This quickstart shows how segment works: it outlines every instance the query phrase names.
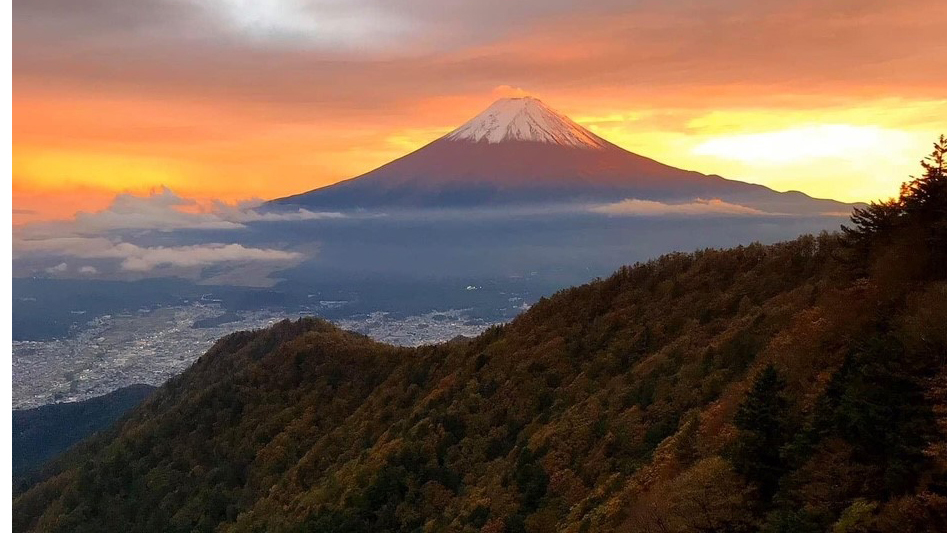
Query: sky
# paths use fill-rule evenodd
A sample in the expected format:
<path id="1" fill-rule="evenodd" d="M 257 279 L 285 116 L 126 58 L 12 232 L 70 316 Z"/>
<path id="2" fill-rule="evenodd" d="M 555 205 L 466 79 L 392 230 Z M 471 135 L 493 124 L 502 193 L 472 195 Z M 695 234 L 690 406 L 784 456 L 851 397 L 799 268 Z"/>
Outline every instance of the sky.
<path id="1" fill-rule="evenodd" d="M 947 42 L 943 37 L 947 6 L 942 0 L 667 0 L 607 1 L 407 0 L 13 0 L 13 215 L 16 223 L 66 218 L 112 207 L 118 194 L 170 190 L 197 202 L 268 199 L 309 190 L 363 173 L 441 136 L 503 96 L 531 94 L 605 138 L 629 150 L 675 166 L 828 198 L 859 202 L 893 196 L 947 126 Z"/>

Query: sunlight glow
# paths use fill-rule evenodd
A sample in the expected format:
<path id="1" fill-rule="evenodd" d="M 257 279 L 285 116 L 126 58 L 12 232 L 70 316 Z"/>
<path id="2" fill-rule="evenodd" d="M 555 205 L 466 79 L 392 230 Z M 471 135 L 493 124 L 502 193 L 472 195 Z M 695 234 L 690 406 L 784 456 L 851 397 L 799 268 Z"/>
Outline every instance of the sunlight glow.
<path id="1" fill-rule="evenodd" d="M 128 155 L 66 150 L 50 150 L 19 147 L 14 150 L 13 169 L 14 185 L 29 184 L 29 188 L 40 190 L 56 190 L 62 188 L 87 187 L 118 191 L 163 185 L 172 187 L 187 184 L 194 176 L 178 161 Z"/>
<path id="2" fill-rule="evenodd" d="M 828 124 L 796 127 L 777 131 L 716 137 L 695 146 L 692 152 L 697 155 L 706 155 L 759 164 L 785 164 L 809 159 L 826 158 L 856 158 L 866 154 L 889 153 L 900 153 L 918 144 L 911 134 L 901 131 L 872 126 L 856 126 L 840 124 Z"/>

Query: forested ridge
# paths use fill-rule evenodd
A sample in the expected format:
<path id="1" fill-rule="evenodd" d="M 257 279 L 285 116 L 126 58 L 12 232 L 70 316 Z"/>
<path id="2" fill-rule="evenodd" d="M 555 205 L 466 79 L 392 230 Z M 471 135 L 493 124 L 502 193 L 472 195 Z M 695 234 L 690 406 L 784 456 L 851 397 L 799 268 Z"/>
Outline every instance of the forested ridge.
<path id="1" fill-rule="evenodd" d="M 263 331 L 235 333 L 222 339 L 184 374 L 172 380 L 117 426 L 78 447 L 14 490 L 14 531 L 233 532 L 481 531 L 806 532 L 947 531 L 947 179 L 944 158 L 947 142 L 941 137 L 921 176 L 907 183 L 898 199 L 857 210 L 845 231 L 775 244 L 671 254 L 542 300 L 510 324 L 491 329 L 474 339 L 412 349 L 387 346 L 314 319 L 280 323 Z"/>

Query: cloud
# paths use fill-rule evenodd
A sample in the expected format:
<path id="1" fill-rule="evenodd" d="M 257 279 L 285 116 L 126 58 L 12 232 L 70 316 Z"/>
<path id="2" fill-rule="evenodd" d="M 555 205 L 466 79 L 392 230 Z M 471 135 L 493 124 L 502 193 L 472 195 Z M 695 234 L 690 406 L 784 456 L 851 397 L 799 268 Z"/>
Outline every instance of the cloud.
<path id="1" fill-rule="evenodd" d="M 143 248 L 129 243 L 119 243 L 114 250 L 124 258 L 121 264 L 122 270 L 140 272 L 149 271 L 160 266 L 184 267 L 207 266 L 217 263 L 240 262 L 295 262 L 303 257 L 301 253 L 271 249 L 246 247 L 240 244 L 205 244 L 188 246 Z"/>
<path id="2" fill-rule="evenodd" d="M 228 221 L 237 223 L 296 221 L 303 221 L 333 219 L 345 218 L 347 216 L 339 212 L 316 212 L 301 208 L 294 211 L 258 211 L 259 201 L 252 201 L 235 205 L 227 204 L 223 202 L 214 202 L 213 214 Z"/>
<path id="3" fill-rule="evenodd" d="M 162 188 L 146 196 L 140 196 L 127 193 L 118 194 L 107 209 L 95 213 L 78 212 L 71 226 L 77 234 L 99 234 L 116 230 L 146 230 L 169 231 L 184 229 L 202 229 L 206 230 L 239 229 L 242 225 L 233 221 L 225 220 L 213 213 L 198 213 L 186 212 L 182 208 L 198 206 L 195 201 L 180 197 L 167 188 Z"/>
<path id="4" fill-rule="evenodd" d="M 207 10 L 209 15 L 223 22 L 231 30 L 252 40 L 265 43 L 330 48 L 356 48 L 370 43 L 374 46 L 392 45 L 409 37 L 410 21 L 387 3 L 370 6 L 361 5 L 357 2 L 332 2 L 305 0 L 198 0 L 198 5 Z"/>
<path id="5" fill-rule="evenodd" d="M 53 237 L 36 239 L 26 238 L 14 232 L 13 245 L 13 253 L 14 259 L 32 255 L 47 256 L 59 256 L 64 255 L 78 257 L 110 257 L 104 252 L 115 246 L 116 242 L 103 237 L 91 237 L 71 236 Z"/>
<path id="6" fill-rule="evenodd" d="M 673 204 L 655 201 L 630 198 L 617 202 L 590 207 L 591 212 L 614 216 L 702 216 L 725 215 L 751 215 L 755 216 L 772 214 L 749 207 L 726 202 L 719 199 L 696 199 L 692 202 Z"/>
<path id="7" fill-rule="evenodd" d="M 267 222 L 290 221 L 297 221 L 320 220 L 346 218 L 344 214 L 337 212 L 314 212 L 301 208 L 296 211 L 284 212 L 265 212 L 261 213 L 254 210 L 246 210 L 232 218 L 241 222 Z"/>
<path id="8" fill-rule="evenodd" d="M 343 2 L 312 0 L 123 0 L 30 0 L 13 2 L 14 76 L 61 79 L 59 86 L 71 89 L 78 83 L 160 95 L 179 94 L 184 101 L 200 97 L 216 101 L 247 98 L 275 105 L 292 101 L 302 111 L 375 107 L 389 112 L 393 102 L 484 89 L 503 83 L 534 89 L 573 86 L 614 88 L 617 92 L 654 95 L 682 89 L 711 98 L 726 93 L 741 101 L 764 85 L 779 94 L 823 91 L 827 85 L 844 86 L 850 96 L 874 89 L 879 95 L 913 86 L 929 96 L 941 94 L 946 74 L 922 68 L 941 51 L 938 30 L 947 8 L 938 0 L 815 2 L 811 0 L 728 0 L 710 3 L 535 0 L 511 3 L 507 0 L 469 2 L 354 0 Z M 720 88 L 707 96 L 704 86 Z"/>
<path id="9" fill-rule="evenodd" d="M 315 212 L 300 208 L 295 211 L 268 212 L 255 209 L 262 202 L 254 201 L 232 204 L 216 201 L 207 207 L 192 199 L 181 197 L 164 186 L 143 196 L 127 193 L 117 194 L 108 208 L 95 212 L 78 212 L 72 220 L 25 224 L 17 229 L 21 234 L 33 239 L 72 236 L 102 236 L 139 231 L 170 232 L 180 230 L 236 230 L 245 228 L 247 223 L 262 222 L 301 221 L 344 218 L 343 214 L 336 212 Z"/>
<path id="10" fill-rule="evenodd" d="M 438 2 L 430 0 L 344 0 L 127 0 L 117 3 L 106 0 L 84 0 L 81 6 L 70 0 L 31 0 L 14 3 L 14 27 L 18 38 L 32 37 L 58 29 L 65 34 L 59 38 L 111 42 L 122 39 L 131 43 L 175 44 L 198 41 L 205 46 L 241 46 L 251 48 L 288 48 L 353 53 L 378 52 L 392 49 L 418 51 L 489 41 L 533 18 L 565 13 L 582 3 L 575 0 L 550 0 L 511 3 L 506 0 L 482 0 L 478 2 Z"/>
<path id="11" fill-rule="evenodd" d="M 497 86 L 493 89 L 492 93 L 495 98 L 512 97 L 521 97 L 530 96 L 531 93 L 519 87 L 514 87 L 506 84 Z"/>
<path id="12" fill-rule="evenodd" d="M 66 272 L 68 269 L 68 265 L 65 263 L 60 263 L 56 265 L 45 269 L 47 273 L 53 274 Z"/>
<path id="13" fill-rule="evenodd" d="M 196 201 L 180 197 L 167 188 L 160 188 L 146 195 L 138 195 L 123 193 L 116 195 L 108 207 L 96 212 L 77 212 L 71 220 L 29 223 L 18 227 L 16 232 L 27 238 L 58 238 L 72 236 L 98 236 L 133 231 L 149 231 L 168 232 L 187 229 L 202 230 L 232 230 L 244 227 L 241 223 L 227 220 L 213 213 L 188 212 L 184 209 L 196 210 L 198 206 Z"/>
<path id="14" fill-rule="evenodd" d="M 18 256 L 36 255 L 68 256 L 86 259 L 114 259 L 119 261 L 119 268 L 124 271 L 137 272 L 146 272 L 159 267 L 204 267 L 222 263 L 244 263 L 248 262 L 291 263 L 301 260 L 304 256 L 300 253 L 269 248 L 247 247 L 241 244 L 210 243 L 193 245 L 148 247 L 102 237 L 80 237 L 72 236 L 33 240 L 28 239 L 14 240 L 14 248 Z M 64 272 L 68 267 L 63 263 L 46 270 L 53 272 Z M 96 273 L 90 271 L 86 268 L 82 273 Z"/>
<path id="15" fill-rule="evenodd" d="M 232 268 L 241 268 L 245 265 L 258 265 L 250 269 L 257 274 L 264 270 L 297 263 L 305 258 L 304 253 L 269 247 L 259 247 L 233 242 L 193 242 L 204 235 L 203 231 L 188 233 L 184 243 L 176 232 L 184 230 L 225 230 L 226 235 L 251 223 L 318 220 L 342 217 L 340 213 L 323 213 L 300 209 L 293 211 L 272 213 L 255 209 L 260 201 L 251 201 L 234 204 L 215 202 L 204 204 L 178 196 L 166 187 L 146 195 L 118 194 L 107 209 L 92 213 L 80 212 L 70 221 L 39 222 L 13 227 L 13 257 L 15 261 L 28 259 L 49 262 L 65 257 L 84 259 L 113 260 L 113 265 L 83 266 L 77 272 L 83 275 L 113 274 L 117 272 L 146 273 L 162 268 L 162 275 L 168 275 L 167 269 L 188 269 L 189 275 L 194 275 L 194 270 L 216 265 L 228 265 Z M 49 274 L 61 274 L 68 271 L 68 265 L 64 262 L 44 269 Z"/>

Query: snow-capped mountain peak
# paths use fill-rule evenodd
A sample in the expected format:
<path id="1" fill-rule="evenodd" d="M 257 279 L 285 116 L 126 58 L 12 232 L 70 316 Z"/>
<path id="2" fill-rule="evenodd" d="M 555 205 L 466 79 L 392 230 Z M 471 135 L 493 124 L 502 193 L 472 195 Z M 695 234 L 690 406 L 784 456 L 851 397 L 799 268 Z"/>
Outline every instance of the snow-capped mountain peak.
<path id="1" fill-rule="evenodd" d="M 566 116 L 557 112 L 536 98 L 529 97 L 499 99 L 481 113 L 447 135 L 447 140 L 495 143 L 507 141 L 526 141 L 547 143 L 579 148 L 600 150 L 607 146 L 607 142 L 573 121 Z"/>

